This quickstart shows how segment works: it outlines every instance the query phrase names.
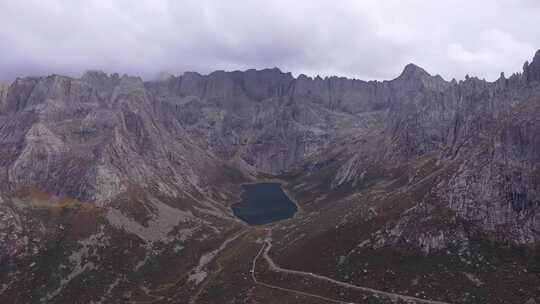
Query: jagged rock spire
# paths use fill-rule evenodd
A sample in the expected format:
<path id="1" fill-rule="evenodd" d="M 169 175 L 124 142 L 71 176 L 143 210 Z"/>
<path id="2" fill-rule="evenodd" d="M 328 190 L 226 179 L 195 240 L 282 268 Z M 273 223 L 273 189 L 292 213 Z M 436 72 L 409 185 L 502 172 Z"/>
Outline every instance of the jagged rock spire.
<path id="1" fill-rule="evenodd" d="M 540 81 L 540 50 L 538 50 L 535 54 L 531 63 L 525 62 L 523 69 L 524 71 L 524 77 L 527 82 L 536 81 Z"/>

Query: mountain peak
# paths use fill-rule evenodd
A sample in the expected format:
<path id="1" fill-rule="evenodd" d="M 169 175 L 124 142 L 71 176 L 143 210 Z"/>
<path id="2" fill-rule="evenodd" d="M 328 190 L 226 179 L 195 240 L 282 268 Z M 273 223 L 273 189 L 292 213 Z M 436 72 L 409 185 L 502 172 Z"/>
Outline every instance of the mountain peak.
<path id="1" fill-rule="evenodd" d="M 424 77 L 428 76 L 432 76 L 428 73 L 422 68 L 412 63 L 408 63 L 404 68 L 403 71 L 399 77 L 399 78 L 412 79 Z"/>
<path id="2" fill-rule="evenodd" d="M 438 75 L 434 76 L 430 74 L 422 68 L 412 63 L 409 63 L 404 67 L 403 72 L 394 80 L 401 84 L 412 87 L 422 86 L 430 89 L 440 91 L 445 89 L 450 83 L 446 82 L 442 77 Z"/>

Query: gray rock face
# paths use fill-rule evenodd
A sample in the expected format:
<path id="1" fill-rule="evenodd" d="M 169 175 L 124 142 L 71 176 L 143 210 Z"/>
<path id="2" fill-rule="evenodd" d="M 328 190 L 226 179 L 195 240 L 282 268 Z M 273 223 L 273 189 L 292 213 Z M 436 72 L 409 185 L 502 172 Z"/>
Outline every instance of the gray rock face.
<path id="1" fill-rule="evenodd" d="M 340 170 L 337 176 L 337 184 L 347 180 L 352 181 L 359 177 L 367 162 L 375 159 L 381 163 L 407 162 L 428 155 L 434 155 L 443 163 L 460 162 L 460 167 L 448 182 L 438 186 L 439 197 L 462 218 L 479 223 L 485 230 L 502 235 L 510 242 L 533 243 L 540 241 L 540 198 L 538 190 L 538 179 L 540 155 L 540 125 L 535 116 L 539 109 L 539 88 L 534 74 L 540 60 L 538 53 L 531 64 L 527 66 L 523 74 L 517 74 L 508 79 L 503 78 L 491 83 L 472 78 L 456 83 L 424 83 L 416 81 L 416 88 L 403 95 L 410 86 L 405 84 L 397 94 L 400 101 L 389 106 L 385 124 L 380 137 L 371 140 L 370 144 L 381 146 L 375 152 L 362 149 L 354 158 L 352 171 L 350 162 Z M 410 79 L 404 75 L 414 73 L 410 71 L 397 78 Z"/>
<path id="2" fill-rule="evenodd" d="M 147 87 L 159 105 L 167 109 L 176 111 L 176 115 L 168 115 L 168 119 L 175 120 L 206 148 L 221 158 L 239 160 L 259 172 L 279 174 L 289 171 L 310 156 L 324 150 L 332 140 L 354 132 L 363 132 L 361 124 L 370 119 L 358 117 L 386 111 L 403 97 L 413 94 L 418 90 L 438 92 L 451 85 L 438 76 L 433 77 L 419 67 L 409 65 L 400 77 L 392 81 L 378 82 L 367 82 L 336 77 L 324 78 L 312 78 L 302 75 L 295 79 L 288 73 L 283 73 L 277 69 L 240 72 L 215 72 L 205 77 L 196 73 L 187 73 L 177 78 L 171 78 L 165 83 L 148 83 Z"/>
<path id="3" fill-rule="evenodd" d="M 277 174 L 289 171 L 291 167 L 300 163 L 308 156 L 326 145 L 333 134 L 341 132 L 338 128 L 342 122 L 337 119 L 338 115 L 327 108 L 333 105 L 323 99 L 331 94 L 322 89 L 318 92 L 312 92 L 311 83 L 296 91 L 297 80 L 293 79 L 291 75 L 273 69 L 259 71 L 251 70 L 244 72 L 215 72 L 207 76 L 191 73 L 170 80 L 166 83 L 148 83 L 147 87 L 163 112 L 168 125 L 178 124 L 188 132 L 190 136 L 214 155 L 227 160 L 237 160 L 259 172 Z M 352 118 L 350 113 L 340 113 L 341 116 Z"/>
<path id="4" fill-rule="evenodd" d="M 239 183 L 243 176 L 197 145 L 178 122 L 164 118 L 169 109 L 161 108 L 142 80 L 137 77 L 110 75 L 99 72 L 88 72 L 80 80 L 54 75 L 47 77 L 17 79 L 9 88 L 1 90 L 0 139 L 0 224 L 1 302 L 23 301 L 31 303 L 38 293 L 42 302 L 60 301 L 64 285 L 88 270 L 101 268 L 102 279 L 107 280 L 116 275 L 126 276 L 143 266 L 156 250 L 153 246 L 158 243 L 174 248 L 190 247 L 192 257 L 200 254 L 196 249 L 201 240 L 218 241 L 226 229 L 234 229 L 237 224 L 233 219 L 226 203 L 232 200 L 231 182 Z M 27 258 L 38 260 L 31 265 L 64 271 L 53 271 L 51 282 L 40 293 L 24 287 L 27 273 L 39 279 L 35 269 L 23 269 L 16 264 Z M 140 253 L 127 259 L 126 263 L 108 266 L 105 256 L 114 252 L 108 240 L 116 237 L 118 244 L 131 239 L 129 244 L 119 245 L 122 249 Z M 84 262 L 81 257 L 88 258 L 92 255 L 96 255 L 101 262 Z M 38 263 L 40 259 L 49 255 L 57 256 L 54 261 Z M 61 247 L 51 245 L 62 239 Z M 77 250 L 83 244 L 82 252 Z M 98 255 L 97 250 L 104 250 Z"/>

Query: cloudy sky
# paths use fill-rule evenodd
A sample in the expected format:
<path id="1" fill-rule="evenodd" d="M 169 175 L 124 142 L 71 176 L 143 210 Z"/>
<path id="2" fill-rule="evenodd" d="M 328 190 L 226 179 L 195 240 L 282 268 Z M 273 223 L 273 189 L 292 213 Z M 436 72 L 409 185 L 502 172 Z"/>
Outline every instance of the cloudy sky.
<path id="1" fill-rule="evenodd" d="M 494 81 L 502 71 L 508 75 L 521 70 L 524 61 L 530 60 L 540 45 L 540 0 L 439 0 L 435 1 L 407 0 L 297 0 L 244 0 L 188 0 L 184 1 L 164 0 L 133 1 L 91 0 L 84 1 L 58 0 L 12 1 L 0 0 L 0 80 L 7 82 L 20 75 L 64 74 L 78 76 L 85 70 L 92 69 L 140 75 L 149 80 L 164 71 L 176 74 L 189 70 L 205 73 L 218 69 L 231 70 L 253 68 L 276 67 L 295 74 L 348 76 L 363 79 L 392 79 L 400 73 L 406 63 L 414 62 L 433 74 L 439 74 L 447 79 L 462 79 L 467 74 Z"/>

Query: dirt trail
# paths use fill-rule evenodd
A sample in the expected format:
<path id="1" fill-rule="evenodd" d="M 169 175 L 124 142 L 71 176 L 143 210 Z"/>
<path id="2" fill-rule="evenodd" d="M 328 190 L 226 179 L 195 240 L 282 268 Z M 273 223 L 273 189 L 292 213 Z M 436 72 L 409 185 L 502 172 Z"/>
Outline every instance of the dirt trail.
<path id="1" fill-rule="evenodd" d="M 272 246 L 271 230 L 269 231 L 259 252 L 253 261 L 251 272 L 251 276 L 256 283 L 272 288 L 281 290 L 310 296 L 330 301 L 336 303 L 351 303 L 351 302 L 328 298 L 304 292 L 280 287 L 258 281 L 255 275 L 255 269 L 256 263 L 261 254 L 269 265 L 271 270 L 273 271 L 291 274 L 306 277 L 314 278 L 326 281 L 343 287 L 362 291 L 368 293 L 387 298 L 393 301 L 401 300 L 410 303 L 435 304 L 450 304 L 452 303 L 439 301 L 424 299 L 378 290 L 367 287 L 358 286 L 313 273 L 287 269 L 281 267 L 275 264 L 275 263 L 269 255 L 269 252 Z"/>
<path id="2" fill-rule="evenodd" d="M 329 302 L 342 304 L 347 302 L 342 301 L 329 298 L 309 293 L 291 289 L 281 287 L 269 284 L 263 282 L 258 280 L 255 275 L 255 270 L 256 262 L 260 256 L 263 252 L 265 248 L 266 243 L 265 242 L 255 257 L 253 261 L 251 271 L 250 269 L 252 280 L 257 284 L 269 288 L 282 291 L 296 294 L 320 299 L 325 300 Z"/>

